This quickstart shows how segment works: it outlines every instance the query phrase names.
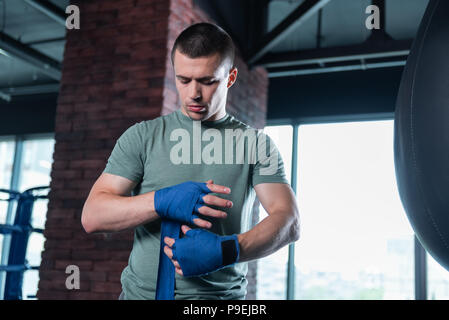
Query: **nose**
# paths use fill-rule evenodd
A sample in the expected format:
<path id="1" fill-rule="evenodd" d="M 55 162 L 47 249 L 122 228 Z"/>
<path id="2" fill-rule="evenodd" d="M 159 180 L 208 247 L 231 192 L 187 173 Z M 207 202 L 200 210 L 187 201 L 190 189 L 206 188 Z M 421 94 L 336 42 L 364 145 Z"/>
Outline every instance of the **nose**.
<path id="1" fill-rule="evenodd" d="M 201 87 L 199 83 L 196 81 L 194 80 L 190 82 L 189 93 L 191 99 L 196 101 L 197 100 L 201 99 Z"/>

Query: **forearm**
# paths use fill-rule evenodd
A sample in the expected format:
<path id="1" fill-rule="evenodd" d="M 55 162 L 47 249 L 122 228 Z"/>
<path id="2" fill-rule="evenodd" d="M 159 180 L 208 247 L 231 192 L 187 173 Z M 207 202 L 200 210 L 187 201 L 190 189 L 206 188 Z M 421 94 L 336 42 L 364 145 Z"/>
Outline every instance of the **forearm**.
<path id="1" fill-rule="evenodd" d="M 125 230 L 153 221 L 159 217 L 154 208 L 154 191 L 136 196 L 120 196 L 105 192 L 98 192 L 94 195 L 90 195 L 84 206 L 82 216 L 82 223 L 87 233 L 96 232 L 112 232 Z"/>
<path id="2" fill-rule="evenodd" d="M 244 233 L 238 235 L 238 237 L 240 248 L 240 255 L 239 262 L 247 261 L 264 257 L 273 253 L 286 245 L 299 239 L 299 216 L 297 212 L 282 212 L 284 213 L 277 212 L 276 214 L 271 214 L 250 230 Z"/>

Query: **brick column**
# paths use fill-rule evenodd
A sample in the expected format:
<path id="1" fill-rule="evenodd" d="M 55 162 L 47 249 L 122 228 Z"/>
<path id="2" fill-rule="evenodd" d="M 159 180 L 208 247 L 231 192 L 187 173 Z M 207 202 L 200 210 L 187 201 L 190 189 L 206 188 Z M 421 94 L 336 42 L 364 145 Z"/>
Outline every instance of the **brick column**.
<path id="1" fill-rule="evenodd" d="M 47 218 L 44 235 L 46 239 L 40 271 L 38 299 L 117 299 L 121 289 L 120 274 L 127 263 L 133 240 L 132 231 L 109 234 L 85 234 L 81 224 L 82 207 L 95 180 L 101 174 L 117 138 L 130 126 L 139 121 L 151 119 L 176 110 L 179 106 L 170 59 L 170 50 L 177 35 L 191 23 L 206 21 L 212 22 L 201 9 L 194 7 L 191 0 L 91 0 L 71 2 L 79 6 L 81 14 L 81 30 L 68 30 L 63 65 L 63 73 L 58 101 L 55 130 L 56 140 Z M 263 128 L 265 121 L 268 81 L 266 71 L 260 68 L 249 71 L 244 62 L 238 56 L 239 79 L 229 92 L 227 111 L 241 120 L 257 128 Z M 68 276 L 65 272 L 68 265 L 77 265 L 80 271 L 80 289 L 68 290 L 65 283 Z"/>

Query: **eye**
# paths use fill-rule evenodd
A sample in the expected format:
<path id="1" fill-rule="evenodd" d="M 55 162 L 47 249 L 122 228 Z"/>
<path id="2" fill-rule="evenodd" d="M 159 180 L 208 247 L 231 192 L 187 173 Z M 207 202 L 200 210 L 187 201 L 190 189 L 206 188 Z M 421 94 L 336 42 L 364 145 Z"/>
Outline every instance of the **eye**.
<path id="1" fill-rule="evenodd" d="M 203 84 L 207 85 L 211 85 L 215 83 L 217 81 L 213 80 L 212 81 L 204 82 Z"/>

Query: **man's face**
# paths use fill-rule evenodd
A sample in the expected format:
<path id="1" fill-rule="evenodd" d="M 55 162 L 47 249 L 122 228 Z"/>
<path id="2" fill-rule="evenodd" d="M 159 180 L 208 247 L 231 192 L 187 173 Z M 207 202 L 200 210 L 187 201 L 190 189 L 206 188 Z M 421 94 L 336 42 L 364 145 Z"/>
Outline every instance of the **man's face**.
<path id="1" fill-rule="evenodd" d="M 190 58 L 176 50 L 174 57 L 174 65 L 176 86 L 181 102 L 181 111 L 193 120 L 217 120 L 225 115 L 225 108 L 228 88 L 234 83 L 237 72 L 235 68 L 228 72 L 228 68 L 226 63 L 222 63 L 221 58 L 218 53 L 206 57 Z"/>

